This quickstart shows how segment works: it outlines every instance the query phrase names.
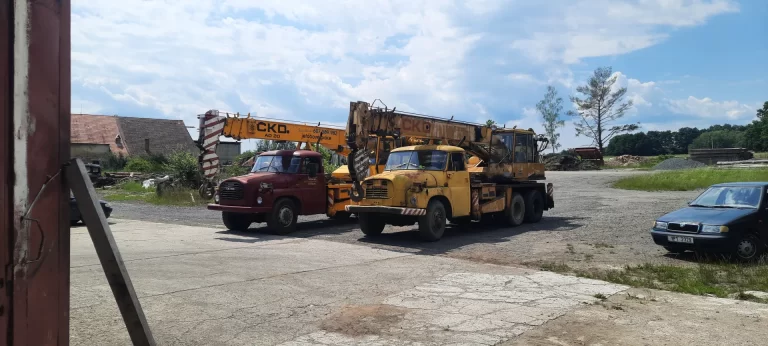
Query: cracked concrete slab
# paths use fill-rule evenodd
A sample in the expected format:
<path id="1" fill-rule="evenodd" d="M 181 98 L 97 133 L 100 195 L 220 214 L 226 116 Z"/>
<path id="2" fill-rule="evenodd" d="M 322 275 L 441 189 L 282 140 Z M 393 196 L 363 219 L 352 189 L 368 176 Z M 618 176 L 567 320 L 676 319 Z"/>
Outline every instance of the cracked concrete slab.
<path id="1" fill-rule="evenodd" d="M 424 256 L 329 241 L 225 232 L 221 229 L 113 220 L 114 234 L 158 345 L 491 345 L 516 340 L 595 306 L 597 293 L 610 296 L 627 288 L 607 283 L 520 268 L 487 264 L 440 256 Z M 85 229 L 74 229 L 72 235 L 70 344 L 75 345 L 130 345 L 130 341 Z M 742 315 L 730 316 L 733 320 L 757 318 L 740 308 Z M 634 325 L 631 318 L 624 318 L 627 329 Z M 622 319 L 610 321 L 619 325 Z"/>

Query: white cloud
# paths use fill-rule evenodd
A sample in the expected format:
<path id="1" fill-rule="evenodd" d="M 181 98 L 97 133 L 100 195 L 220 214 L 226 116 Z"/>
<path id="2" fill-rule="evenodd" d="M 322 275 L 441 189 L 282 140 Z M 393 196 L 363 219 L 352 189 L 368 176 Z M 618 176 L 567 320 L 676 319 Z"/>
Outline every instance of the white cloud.
<path id="1" fill-rule="evenodd" d="M 737 12 L 739 8 L 735 1 L 727 0 L 697 1 L 666 1 L 660 0 L 636 1 L 589 0 L 591 1 L 573 1 L 554 5 L 550 2 L 542 2 L 541 6 L 547 7 L 547 16 L 532 16 L 524 21 L 524 25 L 533 28 L 531 36 L 518 39 L 513 42 L 511 47 L 538 61 L 561 61 L 567 64 L 574 64 L 585 58 L 618 55 L 649 47 L 667 39 L 668 33 L 660 32 L 659 27 L 685 27 L 702 24 L 708 19 L 719 14 Z"/>
<path id="2" fill-rule="evenodd" d="M 700 99 L 690 95 L 687 99 L 669 100 L 669 109 L 673 112 L 679 114 L 699 116 L 705 118 L 726 119 L 730 120 L 745 119 L 754 117 L 756 106 L 744 104 L 737 101 L 715 101 L 708 97 L 705 97 Z"/>
<path id="3" fill-rule="evenodd" d="M 489 118 L 498 118 L 510 108 L 521 109 L 524 122 L 540 123 L 531 105 L 531 90 L 550 83 L 571 90 L 581 82 L 568 65 L 588 57 L 617 55 L 654 45 L 667 37 L 670 28 L 698 25 L 715 15 L 738 10 L 730 1 L 645 1 L 622 3 L 606 0 L 563 1 L 543 4 L 506 0 L 374 0 L 362 2 L 335 0 L 316 2 L 294 0 L 106 1 L 80 1 L 72 5 L 72 67 L 74 99 L 96 111 L 129 105 L 136 109 L 150 109 L 197 126 L 196 115 L 210 109 L 306 121 L 344 122 L 349 101 L 383 99 L 390 107 L 440 116 L 456 115 L 458 119 L 483 122 Z M 637 81 L 617 72 L 629 90 L 627 95 L 639 107 L 658 107 L 661 99 L 658 83 Z M 504 81 L 504 89 L 487 81 Z M 513 13 L 515 21 L 499 15 Z M 562 130 L 564 139 L 571 125 Z"/>
<path id="4" fill-rule="evenodd" d="M 621 88 L 627 88 L 626 95 L 624 101 L 632 100 L 633 104 L 633 107 L 629 114 L 636 114 L 638 109 L 647 108 L 654 106 L 654 99 L 662 95 L 662 91 L 660 87 L 658 87 L 657 83 L 652 81 L 642 82 L 640 80 L 628 77 L 620 71 L 617 71 L 612 74 L 612 77 L 616 77 L 616 81 L 612 88 L 612 92 L 614 92 Z"/>

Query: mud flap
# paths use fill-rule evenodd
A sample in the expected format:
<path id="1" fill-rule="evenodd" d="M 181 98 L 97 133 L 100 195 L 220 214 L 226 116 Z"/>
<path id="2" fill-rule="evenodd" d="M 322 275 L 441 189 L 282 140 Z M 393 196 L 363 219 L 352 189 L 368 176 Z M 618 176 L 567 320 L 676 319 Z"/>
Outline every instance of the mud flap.
<path id="1" fill-rule="evenodd" d="M 552 183 L 548 183 L 546 187 L 547 203 L 547 208 L 554 208 L 554 201 L 553 190 L 554 188 Z"/>

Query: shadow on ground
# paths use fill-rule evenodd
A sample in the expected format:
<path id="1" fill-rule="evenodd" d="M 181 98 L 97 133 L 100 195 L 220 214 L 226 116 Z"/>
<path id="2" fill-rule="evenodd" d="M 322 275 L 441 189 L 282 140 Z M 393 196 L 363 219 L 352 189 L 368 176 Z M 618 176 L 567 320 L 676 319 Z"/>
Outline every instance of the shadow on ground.
<path id="1" fill-rule="evenodd" d="M 216 232 L 223 235 L 237 235 L 237 237 L 231 236 L 224 236 L 216 239 L 227 241 L 246 243 L 251 243 L 288 237 L 293 238 L 313 238 L 318 237 L 334 241 L 334 235 L 346 235 L 351 243 L 361 243 L 393 251 L 429 255 L 443 254 L 470 244 L 491 244 L 512 241 L 515 237 L 528 232 L 561 232 L 573 230 L 584 225 L 582 217 L 564 217 L 553 216 L 543 218 L 539 223 L 522 225 L 517 227 L 510 227 L 506 225 L 475 222 L 468 226 L 460 226 L 449 224 L 442 238 L 435 242 L 426 242 L 419 238 L 417 225 L 405 227 L 398 227 L 393 230 L 388 229 L 383 233 L 374 237 L 367 237 L 362 234 L 355 218 L 345 221 L 338 221 L 329 219 L 300 223 L 297 232 L 282 236 L 265 233 L 265 229 L 261 227 L 253 228 L 246 232 L 226 231 Z"/>

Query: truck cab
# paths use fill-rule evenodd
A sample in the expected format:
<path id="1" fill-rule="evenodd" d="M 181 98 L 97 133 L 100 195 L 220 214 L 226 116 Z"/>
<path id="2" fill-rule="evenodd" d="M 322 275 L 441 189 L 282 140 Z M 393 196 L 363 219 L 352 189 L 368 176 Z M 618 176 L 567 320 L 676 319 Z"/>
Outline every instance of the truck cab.
<path id="1" fill-rule="evenodd" d="M 222 218 L 226 227 L 232 230 L 246 230 L 254 222 L 266 222 L 271 230 L 278 233 L 289 233 L 295 229 L 298 215 L 324 214 L 327 208 L 326 195 L 326 184 L 321 154 L 313 151 L 305 150 L 276 150 L 262 153 L 256 159 L 250 173 L 242 176 L 232 177 L 221 182 L 214 198 L 214 203 L 208 205 L 208 209 L 222 211 Z"/>

